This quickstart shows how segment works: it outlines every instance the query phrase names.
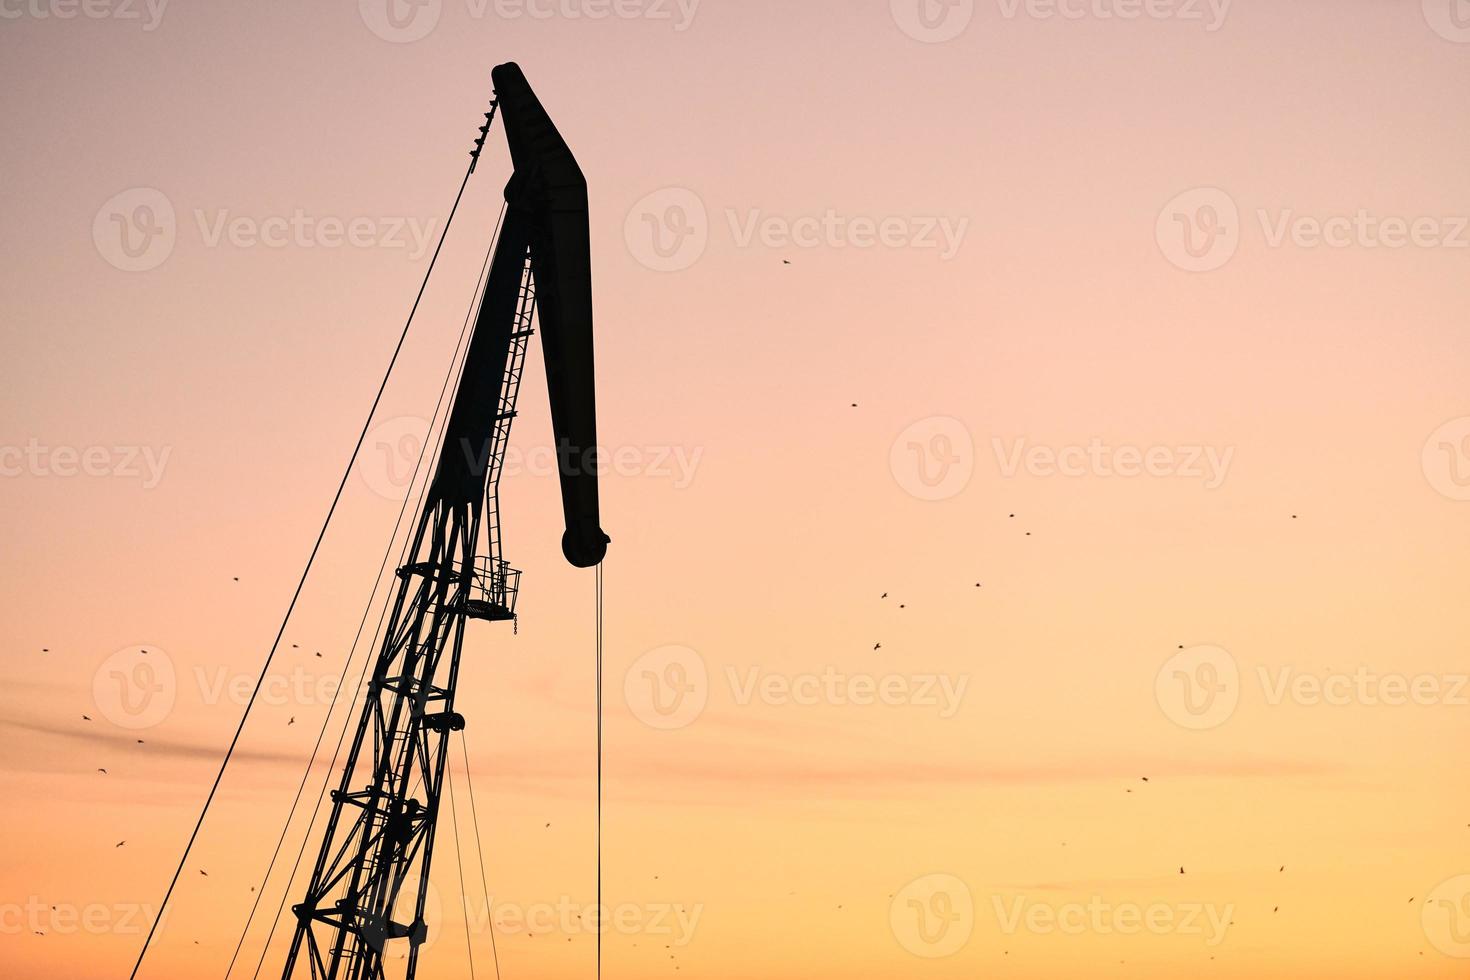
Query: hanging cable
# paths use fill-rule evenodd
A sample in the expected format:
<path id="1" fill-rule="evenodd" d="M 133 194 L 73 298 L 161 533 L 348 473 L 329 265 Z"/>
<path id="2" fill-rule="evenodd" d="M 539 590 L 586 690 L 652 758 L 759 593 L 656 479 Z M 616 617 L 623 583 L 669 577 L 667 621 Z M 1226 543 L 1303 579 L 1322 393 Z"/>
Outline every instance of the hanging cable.
<path id="1" fill-rule="evenodd" d="M 603 824 L 603 566 L 599 561 L 595 575 L 595 672 L 596 694 L 595 698 L 597 755 L 596 842 L 596 905 L 598 920 L 598 928 L 596 942 L 596 977 L 601 980 L 602 970 L 602 939 L 603 933 L 602 882 L 603 872 L 602 849 Z"/>
<path id="2" fill-rule="evenodd" d="M 363 444 L 405 341 L 473 169 L 473 160 L 461 183 L 420 287 L 360 433 L 267 657 L 186 845 L 182 855 L 130 974 L 130 980 L 135 980 L 201 829 L 255 702 L 262 688 L 287 625 L 294 610 Z"/>

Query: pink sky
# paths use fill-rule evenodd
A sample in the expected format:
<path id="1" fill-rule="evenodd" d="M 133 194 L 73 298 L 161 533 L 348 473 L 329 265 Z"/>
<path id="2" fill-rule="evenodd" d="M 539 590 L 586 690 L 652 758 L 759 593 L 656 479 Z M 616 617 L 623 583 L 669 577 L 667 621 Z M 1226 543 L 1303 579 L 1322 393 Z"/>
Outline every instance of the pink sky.
<path id="1" fill-rule="evenodd" d="M 608 710 L 606 898 L 630 923 L 604 940 L 609 977 L 1452 977 L 1470 956 L 1467 621 L 1470 467 L 1467 304 L 1470 12 L 1436 0 L 974 2 L 706 0 L 430 0 L 422 6 L 99 3 L 72 17 L 62 0 L 0 0 L 0 171 L 6 230 L 0 237 L 0 508 L 8 517 L 0 754 L 11 843 L 0 857 L 0 963 L 36 980 L 126 975 L 241 710 L 232 688 L 255 678 L 448 210 L 498 62 L 518 60 L 578 156 L 591 186 L 601 439 L 620 463 L 605 479 Z M 496 214 L 508 158 L 494 131 L 299 612 L 143 977 L 222 976 L 346 657 L 398 507 L 406 462 L 437 395 Z M 525 570 L 521 630 L 473 629 L 460 688 L 495 911 L 506 914 L 592 902 L 592 578 L 563 564 L 539 352 L 533 352 L 504 493 L 510 557 Z M 447 845 L 432 877 L 443 908 L 423 972 L 466 978 L 465 918 L 481 977 L 492 937 L 477 875 L 466 914 Z M 587 976 L 593 937 L 562 921 L 496 935 L 505 977 Z M 136 718 L 115 697 L 145 647 L 173 692 Z M 693 684 L 692 702 L 658 686 L 673 678 Z"/>

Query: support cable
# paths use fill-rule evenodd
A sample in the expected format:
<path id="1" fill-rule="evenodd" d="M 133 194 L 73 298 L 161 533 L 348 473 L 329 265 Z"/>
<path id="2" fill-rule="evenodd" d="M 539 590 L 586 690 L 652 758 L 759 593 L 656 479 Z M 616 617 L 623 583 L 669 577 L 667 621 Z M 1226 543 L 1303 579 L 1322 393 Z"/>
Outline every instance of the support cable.
<path id="1" fill-rule="evenodd" d="M 262 688 L 279 645 L 339 502 L 406 339 L 413 320 L 473 169 L 467 169 L 416 297 L 347 465 L 267 657 L 189 839 L 130 974 L 130 980 L 135 980 L 201 829 L 243 731 L 251 710 Z"/>
<path id="2" fill-rule="evenodd" d="M 482 889 L 485 896 L 488 928 L 491 938 L 492 952 L 497 980 L 500 980 L 500 970 L 494 924 L 494 919 L 488 887 L 488 877 L 485 869 L 483 845 L 481 840 L 466 739 L 462 735 L 460 740 L 465 764 L 465 773 L 470 803 L 472 821 L 475 832 L 482 882 Z"/>
<path id="3" fill-rule="evenodd" d="M 456 862 L 461 902 L 465 918 L 465 935 L 470 974 L 470 980 L 475 980 L 475 972 L 471 926 L 467 892 L 465 885 L 463 862 L 463 850 L 460 839 L 453 783 L 452 766 L 446 762 L 446 778 L 451 806 L 451 816 L 456 852 Z"/>
<path id="4" fill-rule="evenodd" d="M 289 898 L 291 885 L 298 872 L 318 814 L 320 810 L 342 749 L 351 720 L 349 713 L 343 720 L 343 725 L 323 782 L 313 813 L 295 860 L 275 916 L 252 977 L 257 980 Z M 404 504 L 399 516 L 400 523 L 407 508 L 409 499 L 413 497 L 412 490 L 424 461 L 433 457 L 430 453 L 431 439 L 435 425 L 444 406 L 451 381 L 455 380 L 463 369 L 463 363 L 459 361 L 460 350 L 466 347 L 468 333 L 478 311 L 476 301 L 471 302 L 471 313 L 467 317 L 439 395 L 420 454 L 409 482 Z M 385 604 L 374 632 L 373 644 L 368 657 L 363 661 L 353 698 L 355 704 L 360 696 L 368 669 L 373 662 L 371 651 L 376 648 L 386 620 L 388 608 Z M 486 265 L 481 274 L 483 280 L 505 213 L 505 207 L 503 203 L 486 257 Z M 426 479 L 415 501 L 415 511 L 421 510 L 430 480 Z M 408 549 L 412 541 L 412 534 L 405 538 L 400 553 L 400 564 L 406 561 Z M 432 443 L 435 455 L 442 446 L 443 431 L 439 440 Z M 390 537 L 390 550 L 393 541 Z M 456 363 L 460 366 L 456 372 Z M 395 524 L 395 538 L 397 529 Z"/>
<path id="5" fill-rule="evenodd" d="M 447 376 L 412 474 L 405 497 L 384 554 L 369 597 L 340 676 L 305 770 L 272 855 L 255 895 L 255 899 L 236 945 L 225 975 L 225 980 L 229 978 L 238 959 L 265 892 L 267 884 L 273 872 L 321 747 L 338 700 L 344 688 L 347 675 L 357 651 L 393 551 L 393 547 L 408 511 L 408 505 L 414 498 L 411 490 L 415 485 L 429 447 L 429 439 L 440 412 L 449 380 Z M 470 313 L 459 337 L 449 373 L 452 374 L 475 311 L 475 304 L 472 300 Z M 382 616 L 374 632 L 372 645 L 365 649 L 369 662 L 382 624 Z M 493 249 L 493 235 L 491 249 L 487 251 L 479 282 L 483 280 Z M 344 736 L 346 723 L 350 722 L 350 714 L 344 721 Z"/>

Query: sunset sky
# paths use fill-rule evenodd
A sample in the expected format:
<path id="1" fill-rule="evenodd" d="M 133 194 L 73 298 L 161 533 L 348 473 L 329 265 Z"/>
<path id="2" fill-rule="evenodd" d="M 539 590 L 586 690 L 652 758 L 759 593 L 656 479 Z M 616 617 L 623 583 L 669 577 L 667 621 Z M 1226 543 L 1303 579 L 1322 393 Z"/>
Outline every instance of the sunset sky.
<path id="1" fill-rule="evenodd" d="M 0 642 L 0 975 L 47 980 L 127 977 L 258 674 L 449 212 L 498 62 L 518 61 L 577 156 L 590 184 L 606 563 L 605 900 L 616 922 L 604 938 L 604 975 L 630 978 L 1453 978 L 1470 964 L 1470 335 L 1469 2 L 1445 0 L 377 0 L 275 5 L 167 0 L 0 0 L 0 314 L 0 509 L 7 521 Z M 475 976 L 554 980 L 592 976 L 595 938 L 579 918 L 594 904 L 594 573 L 565 565 L 540 350 L 532 350 L 503 491 L 508 555 L 524 572 L 518 625 L 471 623 L 459 690 L 490 895 L 482 886 L 459 747 L 452 755 L 460 837 L 440 830 L 423 976 L 460 980 Z M 496 125 L 271 673 L 140 976 L 152 980 L 223 977 L 324 720 L 328 745 L 306 783 L 314 801 L 337 733 L 369 641 L 353 645 L 488 248 L 510 162 Z M 302 806 L 231 977 L 253 975 L 307 827 Z M 278 977 L 287 913 L 259 973 Z"/>

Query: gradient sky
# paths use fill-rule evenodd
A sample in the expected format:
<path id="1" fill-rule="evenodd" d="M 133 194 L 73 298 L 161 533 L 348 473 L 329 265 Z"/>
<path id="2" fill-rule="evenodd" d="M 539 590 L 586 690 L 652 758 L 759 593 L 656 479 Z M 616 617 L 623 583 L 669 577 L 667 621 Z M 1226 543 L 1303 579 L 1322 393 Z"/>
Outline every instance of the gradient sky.
<path id="1" fill-rule="evenodd" d="M 601 439 L 625 464 L 607 476 L 607 900 L 632 923 L 604 940 L 609 977 L 1452 977 L 1470 957 L 1468 546 L 1470 539 L 1469 129 L 1470 9 L 1437 0 L 1063 2 L 854 0 L 559 0 L 301 4 L 145 3 L 0 0 L 0 312 L 0 509 L 7 521 L 0 642 L 0 762 L 9 845 L 0 849 L 0 957 L 6 975 L 47 980 L 126 976 L 240 713 L 231 689 L 256 677 L 447 214 L 497 62 L 518 60 L 581 161 L 591 187 Z M 450 360 L 509 169 L 498 129 L 470 186 L 369 441 L 278 656 L 274 692 L 253 716 L 142 976 L 157 980 L 223 975 L 344 664 L 394 521 L 412 457 Z M 593 902 L 593 578 L 561 563 L 556 483 L 536 461 L 551 438 L 535 350 L 504 488 L 509 555 L 525 572 L 519 631 L 473 626 L 460 691 L 494 908 L 508 912 Z M 470 849 L 467 917 L 448 836 L 432 875 L 441 908 L 423 972 L 467 978 L 466 917 L 479 976 L 492 975 L 484 896 Z M 556 921 L 494 936 L 504 977 L 588 977 L 593 936 Z M 139 680 L 140 652 L 170 694 L 130 715 L 116 678 Z M 248 976 L 266 936 L 259 922 L 245 943 Z M 1128 476 L 1128 452 L 1152 452 L 1149 472 Z M 900 703 L 853 703 L 869 683 Z M 287 886 L 279 869 L 265 889 L 271 911 Z"/>

